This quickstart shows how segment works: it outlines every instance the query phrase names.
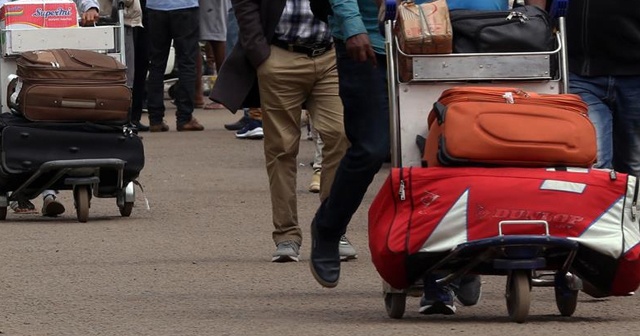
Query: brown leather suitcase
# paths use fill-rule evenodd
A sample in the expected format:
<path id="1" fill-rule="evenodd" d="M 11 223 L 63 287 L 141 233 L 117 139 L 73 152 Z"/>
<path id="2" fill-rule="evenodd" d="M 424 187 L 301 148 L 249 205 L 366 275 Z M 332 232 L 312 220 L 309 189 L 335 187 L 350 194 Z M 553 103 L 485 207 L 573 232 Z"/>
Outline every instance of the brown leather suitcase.
<path id="1" fill-rule="evenodd" d="M 496 87 L 458 87 L 444 91 L 429 116 L 429 133 L 426 141 L 423 159 L 428 166 L 492 165 L 501 166 L 540 167 L 569 166 L 574 167 L 590 167 L 596 160 L 596 139 L 595 128 L 588 118 L 587 106 L 577 95 L 567 94 L 542 94 L 525 92 L 516 88 Z"/>
<path id="2" fill-rule="evenodd" d="M 126 85 L 126 66 L 111 56 L 92 51 L 71 49 L 50 49 L 22 53 L 16 62 L 18 78 L 14 85 L 10 85 L 8 95 L 11 107 L 20 112 L 30 121 L 77 122 L 87 121 L 96 122 L 127 122 L 129 109 L 131 102 L 131 91 Z"/>

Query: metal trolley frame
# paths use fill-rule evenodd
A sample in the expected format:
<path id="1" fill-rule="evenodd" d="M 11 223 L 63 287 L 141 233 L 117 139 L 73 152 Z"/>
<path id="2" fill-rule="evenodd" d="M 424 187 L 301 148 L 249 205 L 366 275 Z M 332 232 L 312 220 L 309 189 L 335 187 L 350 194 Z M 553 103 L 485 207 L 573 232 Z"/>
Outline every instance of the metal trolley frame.
<path id="1" fill-rule="evenodd" d="M 61 180 L 68 189 L 73 190 L 74 200 L 78 221 L 85 223 L 88 219 L 91 195 L 101 198 L 115 197 L 121 216 L 130 217 L 135 200 L 135 182 L 122 180 L 125 161 L 113 158 L 102 159 L 68 160 L 47 161 L 29 178 L 14 190 L 4 190 L 0 194 L 0 220 L 5 220 L 9 203 L 20 198 L 32 199 Z M 124 1 L 118 1 L 118 18 L 108 18 L 109 24 L 88 27 L 21 29 L 2 29 L 2 56 L 0 60 L 0 112 L 10 113 L 7 104 L 7 90 L 11 75 L 16 74 L 16 59 L 22 52 L 47 49 L 64 48 L 90 50 L 107 54 L 126 64 L 124 20 Z M 98 191 L 100 169 L 116 170 L 118 176 L 114 192 L 104 193 Z M 37 181 L 43 176 L 50 176 L 44 186 Z M 128 136 L 129 128 L 123 127 L 124 136 Z"/>
<path id="2" fill-rule="evenodd" d="M 556 34 L 557 48 L 547 52 L 513 53 L 408 55 L 400 50 L 393 29 L 394 21 L 388 19 L 384 25 L 386 44 L 390 114 L 392 165 L 396 167 L 421 166 L 421 154 L 416 142 L 416 136 L 428 134 L 427 115 L 443 91 L 454 86 L 476 85 L 516 87 L 535 92 L 556 94 L 568 92 L 568 72 L 565 39 L 565 22 L 563 17 L 558 17 Z M 548 234 L 548 223 L 541 221 L 509 221 L 498 226 L 524 224 L 542 225 L 547 228 L 547 235 L 537 236 L 516 236 L 500 235 L 493 238 L 461 244 L 442 260 L 429 268 L 427 272 L 446 269 L 454 261 L 456 265 L 465 264 L 437 282 L 447 284 L 471 271 L 480 264 L 489 262 L 499 269 L 495 274 L 507 274 L 506 299 L 508 314 L 514 322 L 524 322 L 529 312 L 531 286 L 546 286 L 555 288 L 557 306 L 562 316 L 569 316 L 574 313 L 581 284 L 580 280 L 568 271 L 578 247 L 574 241 L 553 237 Z M 404 315 L 407 296 L 420 296 L 423 288 L 419 282 L 406 289 L 398 290 L 383 282 L 383 291 L 385 307 L 389 316 L 393 318 L 400 318 Z M 556 270 L 539 273 L 538 269 L 544 269 L 545 259 L 538 256 L 548 249 L 560 250 L 562 257 L 557 263 L 561 266 Z M 412 78 L 408 81 L 401 81 L 397 68 L 399 56 L 412 57 L 413 67 Z M 504 261 L 505 250 L 509 250 L 521 256 L 518 262 Z"/>

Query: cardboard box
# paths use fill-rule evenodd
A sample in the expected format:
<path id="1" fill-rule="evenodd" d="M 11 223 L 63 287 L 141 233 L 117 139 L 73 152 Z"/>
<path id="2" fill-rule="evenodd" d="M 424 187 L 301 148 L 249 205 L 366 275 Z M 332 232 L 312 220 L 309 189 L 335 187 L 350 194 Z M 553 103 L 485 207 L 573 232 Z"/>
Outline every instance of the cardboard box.
<path id="1" fill-rule="evenodd" d="M 14 29 L 56 28 L 78 27 L 78 14 L 76 4 L 71 0 L 21 0 L 5 3 L 0 9 L 0 26 L 3 30 Z"/>
<path id="2" fill-rule="evenodd" d="M 426 3 L 417 4 L 412 1 L 403 1 L 398 8 L 398 15 L 396 25 L 396 32 L 398 39 L 399 46 L 401 51 L 407 54 L 444 54 L 452 52 L 452 29 L 446 0 L 437 0 Z M 404 81 L 410 80 L 413 76 L 412 71 L 412 59 L 401 55 L 399 61 L 401 79 Z"/>

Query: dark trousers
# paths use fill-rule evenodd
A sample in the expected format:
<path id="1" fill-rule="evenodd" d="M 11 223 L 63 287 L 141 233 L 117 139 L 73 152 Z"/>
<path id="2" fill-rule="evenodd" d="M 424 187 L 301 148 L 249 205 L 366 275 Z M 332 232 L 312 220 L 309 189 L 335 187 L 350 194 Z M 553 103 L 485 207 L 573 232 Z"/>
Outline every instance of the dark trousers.
<path id="1" fill-rule="evenodd" d="M 134 74 L 134 79 L 132 91 L 131 121 L 140 121 L 143 107 L 146 97 L 146 83 L 149 65 L 148 46 L 148 34 L 146 28 L 142 27 L 134 27 L 134 40 L 135 58 L 134 65 L 135 69 Z"/>
<path id="2" fill-rule="evenodd" d="M 149 75 L 147 87 L 147 102 L 150 124 L 161 124 L 165 114 L 164 97 L 164 72 L 166 67 L 172 41 L 175 51 L 175 59 L 179 74 L 175 92 L 176 118 L 177 125 L 185 124 L 191 120 L 194 107 L 196 72 L 196 59 L 199 55 L 199 8 L 194 8 L 169 11 L 160 11 L 147 9 L 149 36 Z"/>
<path id="3" fill-rule="evenodd" d="M 145 103 L 147 94 L 146 83 L 149 65 L 148 46 L 148 34 L 147 27 L 148 23 L 146 5 L 146 0 L 141 0 L 142 18 L 143 27 L 134 27 L 134 47 L 135 51 L 134 72 L 134 79 L 132 91 L 132 102 L 130 120 L 133 121 L 140 121 L 143 107 Z"/>
<path id="4" fill-rule="evenodd" d="M 336 239 L 343 235 L 352 216 L 359 207 L 366 192 L 375 175 L 389 155 L 390 149 L 389 103 L 387 87 L 386 60 L 385 55 L 377 55 L 377 67 L 372 66 L 369 62 L 356 62 L 347 56 L 344 42 L 335 41 L 339 82 L 339 92 L 344 108 L 344 121 L 345 133 L 351 144 L 339 166 L 328 198 L 321 204 L 314 218 L 318 229 L 324 237 Z"/>

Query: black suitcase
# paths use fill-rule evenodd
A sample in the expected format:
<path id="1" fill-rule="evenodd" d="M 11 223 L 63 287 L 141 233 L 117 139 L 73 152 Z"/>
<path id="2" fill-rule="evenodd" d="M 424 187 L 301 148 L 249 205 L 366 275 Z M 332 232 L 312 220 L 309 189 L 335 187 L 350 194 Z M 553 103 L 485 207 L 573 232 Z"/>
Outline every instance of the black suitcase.
<path id="1" fill-rule="evenodd" d="M 47 189 L 69 190 L 70 186 L 65 183 L 64 178 L 69 177 L 63 175 L 50 185 L 50 181 L 59 173 L 60 169 L 42 173 L 39 171 L 45 163 L 54 161 L 61 162 L 64 169 L 64 160 L 74 160 L 119 159 L 125 162 L 121 177 L 120 170 L 107 167 L 100 167 L 98 176 L 100 180 L 97 190 L 98 194 L 113 195 L 118 191 L 120 180 L 126 183 L 136 180 L 144 166 L 145 161 L 143 144 L 141 138 L 127 126 L 114 126 L 89 123 L 34 123 L 20 117 L 4 113 L 0 119 L 0 191 L 8 192 L 13 191 L 37 173 L 38 177 L 29 188 L 37 189 L 41 186 L 47 184 Z"/>

